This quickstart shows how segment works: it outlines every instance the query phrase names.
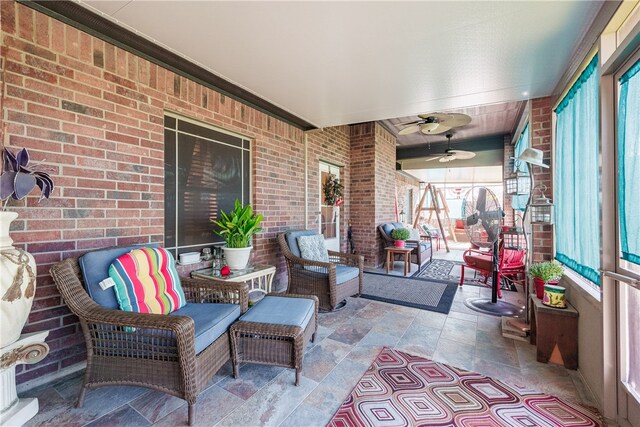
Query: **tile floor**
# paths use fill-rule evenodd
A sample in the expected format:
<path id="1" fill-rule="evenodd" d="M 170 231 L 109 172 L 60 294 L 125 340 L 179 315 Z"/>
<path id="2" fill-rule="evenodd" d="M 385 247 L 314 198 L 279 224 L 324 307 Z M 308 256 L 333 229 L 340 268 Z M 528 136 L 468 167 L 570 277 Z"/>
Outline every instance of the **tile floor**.
<path id="1" fill-rule="evenodd" d="M 500 318 L 479 314 L 463 305 L 466 298 L 490 296 L 489 289 L 467 286 L 459 289 L 448 315 L 352 297 L 342 311 L 320 315 L 316 342 L 308 347 L 304 362 L 303 376 L 299 387 L 294 387 L 294 370 L 257 365 L 241 366 L 239 379 L 231 378 L 229 365 L 225 366 L 198 399 L 196 426 L 251 426 L 256 425 L 279 426 L 324 426 L 374 359 L 384 345 L 485 374 L 512 383 L 521 384 L 568 399 L 593 405 L 577 373 L 556 365 L 539 364 L 535 359 L 535 347 L 526 343 L 503 338 L 500 332 Z M 40 413 L 26 425 L 103 426 L 167 426 L 186 425 L 187 407 L 184 401 L 161 393 L 133 387 L 110 387 L 89 391 L 82 409 L 73 408 L 81 382 L 80 375 L 64 381 L 28 392 L 24 396 L 39 397 Z M 515 302 L 522 302 L 522 293 L 505 292 L 505 298 Z"/>

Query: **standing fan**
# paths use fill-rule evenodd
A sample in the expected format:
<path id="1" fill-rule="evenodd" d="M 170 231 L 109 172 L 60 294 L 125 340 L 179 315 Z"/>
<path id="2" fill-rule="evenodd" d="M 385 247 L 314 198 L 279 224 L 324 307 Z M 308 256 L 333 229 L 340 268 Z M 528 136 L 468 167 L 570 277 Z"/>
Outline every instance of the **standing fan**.
<path id="1" fill-rule="evenodd" d="M 498 288 L 499 248 L 499 242 L 501 227 L 501 223 L 504 213 L 500 206 L 497 198 L 492 191 L 484 187 L 474 187 L 465 194 L 462 206 L 462 213 L 466 233 L 472 243 L 482 248 L 492 248 L 493 273 L 492 278 L 492 299 L 474 298 L 465 301 L 465 305 L 472 309 L 483 313 L 501 316 L 516 316 L 521 312 L 522 308 L 503 301 L 498 301 Z"/>

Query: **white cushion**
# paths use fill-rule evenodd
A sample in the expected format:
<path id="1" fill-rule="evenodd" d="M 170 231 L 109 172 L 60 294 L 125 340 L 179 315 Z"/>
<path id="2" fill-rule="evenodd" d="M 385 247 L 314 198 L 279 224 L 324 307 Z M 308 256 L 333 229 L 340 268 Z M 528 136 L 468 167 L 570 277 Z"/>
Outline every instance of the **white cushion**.
<path id="1" fill-rule="evenodd" d="M 311 236 L 299 236 L 297 239 L 298 245 L 300 249 L 301 257 L 305 259 L 324 262 L 329 262 L 329 257 L 323 235 L 313 235 Z"/>
<path id="2" fill-rule="evenodd" d="M 420 241 L 420 234 L 419 230 L 412 228 L 408 228 L 410 235 L 409 239 L 407 240 Z"/>

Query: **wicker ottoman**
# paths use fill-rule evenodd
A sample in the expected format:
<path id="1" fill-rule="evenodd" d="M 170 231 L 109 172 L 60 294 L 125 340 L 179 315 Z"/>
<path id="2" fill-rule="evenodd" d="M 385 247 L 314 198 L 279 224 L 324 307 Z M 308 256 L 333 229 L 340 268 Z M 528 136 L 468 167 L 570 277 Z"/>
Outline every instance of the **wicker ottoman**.
<path id="1" fill-rule="evenodd" d="M 298 385 L 303 362 L 305 346 L 309 340 L 314 341 L 317 328 L 318 298 L 314 296 L 287 294 L 269 294 L 249 310 L 234 323 L 230 329 L 234 378 L 239 378 L 239 366 L 240 362 L 246 362 L 288 367 L 296 369 L 295 385 Z"/>

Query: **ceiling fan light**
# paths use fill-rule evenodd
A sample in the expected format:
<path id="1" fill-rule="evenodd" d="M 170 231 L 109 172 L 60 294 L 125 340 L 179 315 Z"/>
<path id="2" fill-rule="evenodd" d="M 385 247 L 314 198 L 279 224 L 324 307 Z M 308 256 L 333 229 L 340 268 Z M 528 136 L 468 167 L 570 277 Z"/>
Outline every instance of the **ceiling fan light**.
<path id="1" fill-rule="evenodd" d="M 439 125 L 437 122 L 433 122 L 429 123 L 425 123 L 421 125 L 420 126 L 420 131 L 423 133 L 430 133 L 437 129 Z"/>

